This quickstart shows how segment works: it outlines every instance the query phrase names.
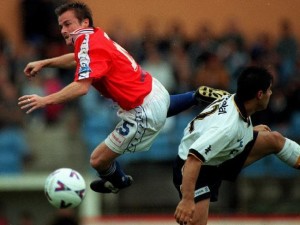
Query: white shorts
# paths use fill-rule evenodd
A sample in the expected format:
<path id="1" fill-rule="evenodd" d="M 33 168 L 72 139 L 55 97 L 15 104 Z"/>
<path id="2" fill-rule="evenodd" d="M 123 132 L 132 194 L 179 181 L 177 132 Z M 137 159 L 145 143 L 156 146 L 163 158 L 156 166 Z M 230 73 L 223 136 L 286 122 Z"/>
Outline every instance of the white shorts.
<path id="1" fill-rule="evenodd" d="M 105 140 L 105 144 L 113 151 L 119 154 L 123 154 L 128 152 L 145 151 L 149 150 L 154 140 L 159 133 L 163 127 L 166 121 L 167 113 L 170 103 L 170 98 L 169 94 L 162 84 L 153 77 L 152 87 L 152 91 L 145 97 L 143 104 L 133 109 L 128 111 L 121 109 L 118 110 L 117 115 L 122 119 L 117 125 L 115 129 Z"/>

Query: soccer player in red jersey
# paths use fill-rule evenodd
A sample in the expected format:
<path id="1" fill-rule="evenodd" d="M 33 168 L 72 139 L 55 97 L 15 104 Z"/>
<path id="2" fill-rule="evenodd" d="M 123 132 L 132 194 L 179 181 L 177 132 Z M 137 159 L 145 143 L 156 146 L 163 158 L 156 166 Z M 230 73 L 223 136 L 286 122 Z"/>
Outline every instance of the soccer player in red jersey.
<path id="1" fill-rule="evenodd" d="M 29 63 L 24 70 L 25 75 L 30 78 L 36 75 L 43 67 L 54 67 L 67 68 L 76 67 L 75 77 L 73 81 L 58 92 L 43 97 L 35 94 L 25 95 L 19 98 L 19 106 L 28 113 L 47 105 L 63 103 L 87 94 L 88 90 L 92 86 L 102 95 L 113 100 L 120 107 L 117 113 L 121 120 L 107 138 L 95 148 L 90 157 L 90 164 L 99 173 L 99 179 L 91 183 L 91 187 L 94 191 L 104 193 L 115 193 L 132 184 L 132 177 L 124 173 L 116 159 L 121 155 L 128 152 L 135 152 L 148 150 L 164 125 L 167 117 L 178 113 L 196 104 L 194 92 L 189 92 L 172 98 L 162 84 L 141 68 L 127 51 L 114 41 L 101 29 L 94 27 L 91 10 L 82 2 L 63 4 L 56 9 L 61 33 L 67 45 L 74 45 L 74 53 L 73 53 Z"/>

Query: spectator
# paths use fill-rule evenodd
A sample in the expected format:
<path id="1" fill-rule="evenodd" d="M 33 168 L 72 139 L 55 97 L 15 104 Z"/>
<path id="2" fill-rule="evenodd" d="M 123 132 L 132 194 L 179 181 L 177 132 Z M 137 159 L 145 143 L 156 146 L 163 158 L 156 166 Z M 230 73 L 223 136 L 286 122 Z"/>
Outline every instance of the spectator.
<path id="1" fill-rule="evenodd" d="M 23 121 L 23 115 L 17 106 L 18 93 L 17 90 L 10 80 L 9 81 L 7 66 L 8 62 L 4 54 L 0 55 L 0 64 L 2 65 L 0 69 L 0 175 L 7 174 L 17 174 L 23 172 L 23 167 L 29 158 L 30 155 L 28 146 L 22 129 Z"/>
<path id="2" fill-rule="evenodd" d="M 206 52 L 201 55 L 201 58 L 202 64 L 200 64 L 196 71 L 195 75 L 194 82 L 195 87 L 200 84 L 216 88 L 225 90 L 229 90 L 230 80 L 230 76 L 226 69 L 216 54 L 208 52 Z"/>
<path id="3" fill-rule="evenodd" d="M 285 19 L 281 21 L 279 29 L 280 29 L 280 37 L 277 43 L 276 49 L 278 54 L 279 54 L 280 59 L 280 63 L 279 74 L 281 75 L 280 84 L 283 86 L 288 83 L 288 82 L 293 75 L 295 71 L 295 67 L 297 56 L 298 49 L 298 45 L 297 40 L 293 33 L 292 26 L 290 21 L 286 19 Z"/>
<path id="4" fill-rule="evenodd" d="M 152 75 L 154 77 L 160 81 L 168 91 L 169 93 L 173 93 L 175 92 L 177 87 L 175 77 L 173 73 L 173 69 L 171 63 L 163 58 L 158 50 L 156 45 L 155 44 L 155 43 L 148 42 L 146 45 L 146 58 L 142 63 L 141 65 L 144 70 L 149 71 Z"/>
<path id="5" fill-rule="evenodd" d="M 199 59 L 200 59 L 202 54 L 206 52 L 215 52 L 215 51 L 217 47 L 217 41 L 213 32 L 211 29 L 211 26 L 207 23 L 203 25 L 200 25 L 196 31 L 195 37 L 191 42 L 188 48 L 188 52 L 190 59 L 191 65 L 193 70 L 196 68 L 199 63 Z"/>
<path id="6" fill-rule="evenodd" d="M 192 89 L 191 83 L 192 85 L 191 72 L 192 74 L 189 58 L 186 50 L 182 42 L 176 42 L 171 45 L 170 54 L 170 61 L 172 65 L 177 84 L 177 87 L 176 92 L 181 93 L 185 92 Z"/>

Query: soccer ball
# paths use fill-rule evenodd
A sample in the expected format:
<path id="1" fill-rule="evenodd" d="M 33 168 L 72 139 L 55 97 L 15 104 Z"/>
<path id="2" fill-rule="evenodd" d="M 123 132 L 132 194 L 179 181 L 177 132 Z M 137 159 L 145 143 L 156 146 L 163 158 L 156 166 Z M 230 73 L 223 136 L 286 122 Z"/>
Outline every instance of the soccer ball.
<path id="1" fill-rule="evenodd" d="M 56 170 L 49 175 L 46 180 L 44 188 L 45 194 L 48 200 L 54 207 L 59 208 L 75 208 L 81 203 L 85 196 L 86 184 L 84 179 L 79 172 L 69 168 L 62 168 Z"/>

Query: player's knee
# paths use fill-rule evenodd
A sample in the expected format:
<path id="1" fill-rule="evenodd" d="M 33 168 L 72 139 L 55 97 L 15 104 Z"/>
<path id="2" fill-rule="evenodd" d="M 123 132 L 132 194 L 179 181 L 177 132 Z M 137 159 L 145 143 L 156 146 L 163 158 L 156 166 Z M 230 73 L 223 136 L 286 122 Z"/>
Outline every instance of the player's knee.
<path id="1" fill-rule="evenodd" d="M 283 147 L 285 143 L 285 137 L 280 133 L 276 131 L 271 131 L 273 132 L 270 132 L 268 136 L 267 135 L 268 140 L 271 145 L 274 152 L 275 153 L 276 153 L 280 152 Z"/>
<path id="2" fill-rule="evenodd" d="M 100 156 L 95 154 L 92 154 L 90 157 L 90 163 L 91 167 L 92 167 L 97 170 L 101 170 L 106 168 L 109 163 L 109 162 Z"/>
<path id="3" fill-rule="evenodd" d="M 207 223 L 207 218 L 202 218 L 195 216 L 194 216 L 192 221 L 189 222 L 188 225 L 206 225 Z"/>
<path id="4" fill-rule="evenodd" d="M 104 170 L 109 167 L 111 163 L 113 158 L 110 153 L 111 152 L 108 148 L 104 143 L 102 143 L 94 149 L 90 157 L 90 163 L 91 167 L 92 167 L 98 171 L 100 170 Z"/>
<path id="5" fill-rule="evenodd" d="M 98 165 L 99 164 L 99 160 L 94 156 L 93 157 L 93 153 L 90 157 L 90 165 L 94 168 L 96 168 Z"/>

